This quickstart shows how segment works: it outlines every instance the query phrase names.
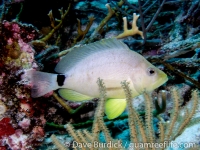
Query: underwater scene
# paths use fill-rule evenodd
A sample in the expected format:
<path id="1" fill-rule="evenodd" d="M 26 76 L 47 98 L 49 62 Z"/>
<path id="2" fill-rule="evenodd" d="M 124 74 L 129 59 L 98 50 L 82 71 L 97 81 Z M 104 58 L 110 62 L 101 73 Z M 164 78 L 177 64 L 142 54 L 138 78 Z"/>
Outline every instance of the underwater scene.
<path id="1" fill-rule="evenodd" d="M 200 0 L 55 0 L 0 0 L 0 150 L 116 150 L 200 150 L 200 145 L 200 13 Z"/>

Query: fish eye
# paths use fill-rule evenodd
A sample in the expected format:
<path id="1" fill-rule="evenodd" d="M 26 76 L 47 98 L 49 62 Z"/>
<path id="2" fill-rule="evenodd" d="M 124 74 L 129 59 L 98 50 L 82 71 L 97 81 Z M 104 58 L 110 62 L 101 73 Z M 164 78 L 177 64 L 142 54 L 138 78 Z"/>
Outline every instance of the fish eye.
<path id="1" fill-rule="evenodd" d="M 149 76 L 153 76 L 156 72 L 154 68 L 149 68 L 148 67 L 147 72 Z"/>

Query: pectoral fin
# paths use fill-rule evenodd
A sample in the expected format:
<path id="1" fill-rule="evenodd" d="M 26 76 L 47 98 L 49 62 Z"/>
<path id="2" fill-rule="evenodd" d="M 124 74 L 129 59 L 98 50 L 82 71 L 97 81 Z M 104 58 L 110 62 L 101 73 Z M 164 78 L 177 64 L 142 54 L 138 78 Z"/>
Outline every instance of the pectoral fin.
<path id="1" fill-rule="evenodd" d="M 113 119 L 117 117 L 123 113 L 126 107 L 127 103 L 126 104 L 126 99 L 109 99 L 106 101 L 105 108 L 105 114 L 107 115 L 108 119 Z"/>
<path id="2" fill-rule="evenodd" d="M 90 100 L 94 98 L 77 92 L 69 89 L 59 89 L 59 91 L 58 92 L 61 97 L 67 100 L 74 101 L 78 102 L 76 101 L 81 101 Z"/>

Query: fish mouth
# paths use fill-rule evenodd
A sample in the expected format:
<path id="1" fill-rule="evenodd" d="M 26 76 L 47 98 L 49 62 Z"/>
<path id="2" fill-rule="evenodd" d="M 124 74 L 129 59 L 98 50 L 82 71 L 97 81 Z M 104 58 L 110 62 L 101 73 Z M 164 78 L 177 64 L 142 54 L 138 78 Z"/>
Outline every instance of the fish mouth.
<path id="1" fill-rule="evenodd" d="M 168 78 L 166 74 L 164 72 L 162 76 L 164 76 L 157 81 L 157 82 L 153 84 L 153 89 L 155 89 L 159 87 L 164 84 L 164 83 L 168 81 Z"/>
<path id="2" fill-rule="evenodd" d="M 157 81 L 153 83 L 149 86 L 145 88 L 146 87 L 136 86 L 134 84 L 134 88 L 137 93 L 137 95 L 140 95 L 144 93 L 142 92 L 150 92 L 154 90 L 162 85 L 166 82 L 168 81 L 168 77 L 167 76 L 164 72 L 160 72 L 160 77 L 161 78 L 157 79 Z"/>

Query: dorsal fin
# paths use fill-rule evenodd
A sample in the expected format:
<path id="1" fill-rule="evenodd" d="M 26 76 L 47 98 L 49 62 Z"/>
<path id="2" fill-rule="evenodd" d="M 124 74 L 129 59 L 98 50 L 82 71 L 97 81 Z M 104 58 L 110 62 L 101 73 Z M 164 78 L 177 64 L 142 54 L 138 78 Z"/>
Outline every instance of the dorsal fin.
<path id="1" fill-rule="evenodd" d="M 114 50 L 112 51 L 125 50 L 129 50 L 129 48 L 124 43 L 120 41 L 115 38 L 111 38 L 109 39 L 105 39 L 89 44 L 78 47 L 74 47 L 67 55 L 63 57 L 59 63 L 57 65 L 55 69 L 56 72 L 59 73 L 65 73 L 72 68 L 78 63 L 82 60 L 94 53 L 101 51 Z"/>

